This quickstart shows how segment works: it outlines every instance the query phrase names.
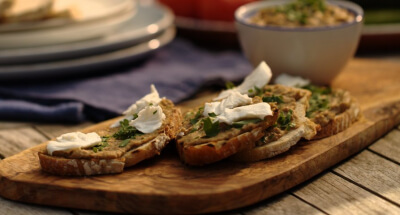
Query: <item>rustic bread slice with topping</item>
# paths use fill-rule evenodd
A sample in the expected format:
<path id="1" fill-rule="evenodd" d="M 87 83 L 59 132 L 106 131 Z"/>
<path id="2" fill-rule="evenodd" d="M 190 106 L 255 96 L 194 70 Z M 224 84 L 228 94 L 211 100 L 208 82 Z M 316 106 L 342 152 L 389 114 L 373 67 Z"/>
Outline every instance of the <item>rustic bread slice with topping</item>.
<path id="1" fill-rule="evenodd" d="M 255 145 L 255 147 L 245 150 L 233 156 L 232 159 L 235 160 L 248 162 L 261 160 L 272 157 L 287 151 L 298 142 L 301 138 L 310 139 L 315 136 L 319 127 L 305 116 L 308 105 L 308 101 L 311 95 L 309 91 L 301 89 L 283 86 L 284 85 L 267 85 L 262 90 L 262 97 L 264 102 L 268 102 L 277 105 L 279 110 L 279 116 L 275 125 L 267 129 L 264 136 Z"/>
<path id="2" fill-rule="evenodd" d="M 124 167 L 128 167 L 136 164 L 141 161 L 152 157 L 161 153 L 161 151 L 170 141 L 176 137 L 180 130 L 182 122 L 182 118 L 180 110 L 169 100 L 164 98 L 160 99 L 157 93 L 153 87 L 153 97 L 148 95 L 137 102 L 127 110 L 125 118 L 116 122 L 110 127 L 103 128 L 87 134 L 79 133 L 71 133 L 63 135 L 57 138 L 57 141 L 50 141 L 47 145 L 47 151 L 39 153 L 40 162 L 43 170 L 50 173 L 60 175 L 92 175 L 99 174 L 118 173 L 122 172 Z M 87 141 L 81 146 L 77 147 L 79 143 Z M 157 122 L 157 116 L 163 120 Z M 155 124 L 160 126 L 154 127 Z M 72 145 L 75 147 L 68 147 Z"/>
<path id="3" fill-rule="evenodd" d="M 189 111 L 185 114 L 183 131 L 183 135 L 178 137 L 176 145 L 179 155 L 182 161 L 189 165 L 199 166 L 209 164 L 221 160 L 241 151 L 253 146 L 257 140 L 264 136 L 266 128 L 273 125 L 277 119 L 277 108 L 273 105 L 271 114 L 263 116 L 262 119 L 253 117 L 247 118 L 243 118 L 230 124 L 222 122 L 216 121 L 213 124 L 213 113 L 208 117 L 198 114 L 204 112 L 201 106 L 197 111 L 195 110 Z M 260 97 L 253 98 L 253 104 L 260 103 Z"/>
<path id="4" fill-rule="evenodd" d="M 247 94 L 253 95 L 255 91 L 267 84 L 272 76 L 270 69 L 263 61 L 256 69 L 245 78 L 242 84 L 238 86 L 221 92 L 213 101 L 207 103 L 196 110 L 193 110 L 186 113 L 183 125 L 183 135 L 177 139 L 177 148 L 182 161 L 187 164 L 192 165 L 203 165 L 215 162 L 223 159 L 248 148 L 254 147 L 255 142 L 264 136 L 266 128 L 271 126 L 276 122 L 278 115 L 277 106 L 262 102 L 261 98 L 257 96 L 250 98 Z"/>
<path id="5" fill-rule="evenodd" d="M 307 112 L 307 116 L 314 122 L 319 125 L 320 125 L 321 129 L 313 139 L 319 139 L 331 136 L 345 130 L 358 120 L 360 116 L 360 108 L 358 102 L 352 97 L 348 91 L 341 89 L 332 89 L 328 87 L 320 87 L 312 85 L 308 85 L 302 88 L 312 91 L 312 95 L 310 101 L 310 108 Z"/>

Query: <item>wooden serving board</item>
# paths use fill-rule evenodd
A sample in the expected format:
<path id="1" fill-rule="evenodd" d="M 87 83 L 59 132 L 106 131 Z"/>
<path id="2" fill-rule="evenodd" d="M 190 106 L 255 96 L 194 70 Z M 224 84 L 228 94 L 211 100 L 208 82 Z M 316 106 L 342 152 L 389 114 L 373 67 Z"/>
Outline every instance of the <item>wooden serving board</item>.
<path id="1" fill-rule="evenodd" d="M 364 117 L 349 129 L 334 136 L 316 141 L 299 143 L 288 152 L 272 159 L 253 163 L 237 163 L 227 160 L 209 166 L 193 168 L 183 165 L 178 158 L 173 145 L 168 146 L 161 156 L 141 163 L 134 167 L 126 169 L 122 174 L 87 177 L 60 177 L 47 174 L 41 171 L 38 159 L 37 152 L 45 147 L 44 143 L 8 158 L 0 162 L 0 195 L 8 199 L 39 204 L 94 210 L 117 212 L 144 213 L 199 213 L 223 211 L 241 207 L 255 203 L 284 191 L 309 179 L 342 160 L 356 153 L 390 130 L 394 126 L 400 122 L 400 63 L 386 61 L 363 59 L 357 59 L 350 62 L 347 68 L 333 83 L 333 87 L 348 89 L 360 102 Z M 184 103 L 181 107 L 186 107 L 196 105 L 205 99 L 201 98 L 197 100 Z M 109 125 L 113 120 L 90 127 L 84 131 L 88 131 Z"/>

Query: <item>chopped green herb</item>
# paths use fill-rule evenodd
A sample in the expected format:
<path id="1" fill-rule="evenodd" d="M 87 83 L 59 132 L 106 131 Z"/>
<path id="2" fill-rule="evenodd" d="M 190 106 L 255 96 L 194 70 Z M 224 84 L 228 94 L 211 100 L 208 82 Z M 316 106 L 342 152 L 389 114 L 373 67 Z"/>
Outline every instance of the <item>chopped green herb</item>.
<path id="1" fill-rule="evenodd" d="M 233 123 L 232 126 L 236 128 L 241 128 L 245 125 L 251 123 L 257 123 L 263 121 L 260 119 L 246 119 L 248 120 L 244 120 L 238 121 Z"/>
<path id="2" fill-rule="evenodd" d="M 206 134 L 206 137 L 213 137 L 217 135 L 218 135 L 219 131 L 219 123 L 217 120 L 214 124 L 208 116 L 207 118 L 203 119 L 203 128 Z"/>
<path id="3" fill-rule="evenodd" d="M 154 103 L 149 103 L 149 106 L 152 106 L 153 104 Z"/>
<path id="4" fill-rule="evenodd" d="M 200 119 L 204 110 L 204 107 L 200 107 L 195 115 L 195 116 L 194 118 L 190 120 L 190 123 L 193 125 L 197 123 Z"/>
<path id="5" fill-rule="evenodd" d="M 138 114 L 136 113 L 134 114 L 133 115 L 133 120 L 137 118 L 138 118 Z"/>
<path id="6" fill-rule="evenodd" d="M 119 145 L 119 147 L 124 147 L 128 145 L 131 139 L 126 139 L 122 141 Z"/>
<path id="7" fill-rule="evenodd" d="M 254 88 L 248 90 L 248 93 L 251 94 L 255 96 L 262 96 L 263 94 L 263 93 L 262 89 L 261 89 L 256 86 L 254 86 Z"/>
<path id="8" fill-rule="evenodd" d="M 211 117 L 216 117 L 217 115 L 213 112 L 207 114 Z"/>
<path id="9" fill-rule="evenodd" d="M 153 113 L 153 115 L 157 113 L 157 111 L 156 109 Z"/>
<path id="10" fill-rule="evenodd" d="M 279 104 L 283 103 L 283 99 L 282 96 L 278 96 L 272 95 L 273 96 L 265 97 L 262 98 L 263 102 L 272 103 L 270 102 L 275 102 Z"/>
<path id="11" fill-rule="evenodd" d="M 249 89 L 248 92 L 249 93 L 251 94 L 255 91 L 253 89 Z"/>
<path id="12" fill-rule="evenodd" d="M 96 154 L 98 151 L 102 151 L 106 146 L 107 148 L 108 144 L 107 142 L 101 142 L 101 143 L 93 147 L 93 150 Z"/>
<path id="13" fill-rule="evenodd" d="M 318 86 L 310 84 L 311 85 L 307 85 L 301 88 L 311 91 L 314 94 L 318 94 L 327 95 L 332 93 L 332 89 L 330 87 L 326 87 Z"/>
<path id="14" fill-rule="evenodd" d="M 227 89 L 231 89 L 235 88 L 235 85 L 231 82 L 229 81 L 225 83 L 226 90 Z"/>
<path id="15" fill-rule="evenodd" d="M 295 127 L 296 126 L 295 123 L 292 122 L 292 116 L 293 112 L 294 111 L 290 110 L 287 112 L 283 112 L 285 111 L 280 112 L 277 122 L 278 126 L 280 129 L 289 130 Z"/>
<path id="16" fill-rule="evenodd" d="M 129 125 L 129 120 L 125 119 L 120 122 L 120 126 L 119 130 L 115 133 L 114 132 L 113 137 L 119 140 L 122 140 L 134 138 L 136 135 L 141 134 L 143 133 L 141 132 L 134 127 Z"/>

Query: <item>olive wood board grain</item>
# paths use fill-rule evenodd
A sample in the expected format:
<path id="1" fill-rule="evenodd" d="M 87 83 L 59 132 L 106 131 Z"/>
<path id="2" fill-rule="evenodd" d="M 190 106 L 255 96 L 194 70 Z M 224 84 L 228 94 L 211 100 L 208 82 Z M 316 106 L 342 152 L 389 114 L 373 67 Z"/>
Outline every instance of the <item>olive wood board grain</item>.
<path id="1" fill-rule="evenodd" d="M 289 189 L 309 179 L 361 150 L 383 135 L 400 122 L 400 64 L 387 61 L 356 59 L 351 62 L 343 73 L 335 79 L 332 86 L 347 89 L 357 98 L 361 106 L 363 117 L 348 129 L 336 135 L 316 141 L 300 142 L 288 152 L 271 159 L 252 163 L 241 163 L 225 160 L 205 167 L 190 167 L 181 163 L 172 143 L 159 156 L 127 169 L 121 174 L 86 177 L 60 177 L 41 172 L 37 152 L 44 149 L 44 143 L 0 161 L 0 196 L 17 201 L 47 205 L 101 211 L 136 213 L 164 213 L 175 214 L 217 212 L 243 207 L 260 201 Z M 114 119 L 83 129 L 87 132 L 107 126 L 116 120 Z M 199 98 L 198 100 L 185 102 L 181 107 L 187 107 L 196 105 L 205 98 Z"/>

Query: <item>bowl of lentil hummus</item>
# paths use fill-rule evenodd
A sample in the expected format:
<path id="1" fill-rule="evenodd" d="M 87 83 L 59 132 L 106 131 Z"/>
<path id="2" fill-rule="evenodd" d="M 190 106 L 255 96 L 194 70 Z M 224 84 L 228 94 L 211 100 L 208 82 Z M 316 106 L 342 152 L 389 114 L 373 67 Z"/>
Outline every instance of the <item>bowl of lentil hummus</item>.
<path id="1" fill-rule="evenodd" d="M 363 9 L 355 3 L 338 0 L 331 1 L 319 0 L 270 0 L 250 3 L 238 8 L 235 13 L 235 24 L 238 31 L 239 39 L 243 52 L 254 67 L 262 61 L 266 61 L 277 76 L 282 73 L 305 77 L 315 83 L 327 85 L 336 77 L 354 55 L 358 45 L 363 21 Z"/>

